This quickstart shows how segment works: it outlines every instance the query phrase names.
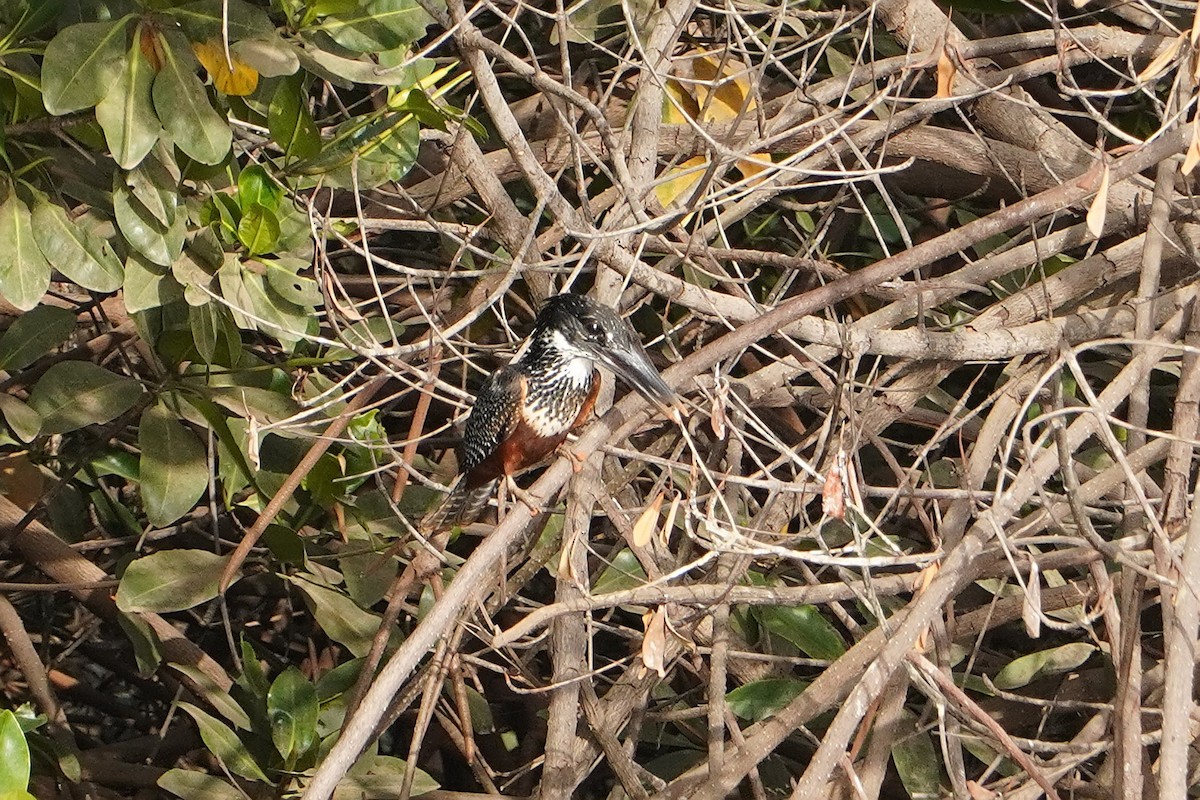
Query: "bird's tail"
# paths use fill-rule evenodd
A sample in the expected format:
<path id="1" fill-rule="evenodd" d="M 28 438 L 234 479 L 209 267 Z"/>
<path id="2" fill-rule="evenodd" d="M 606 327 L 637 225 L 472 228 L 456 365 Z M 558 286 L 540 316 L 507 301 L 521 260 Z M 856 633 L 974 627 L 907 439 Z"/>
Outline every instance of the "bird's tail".
<path id="1" fill-rule="evenodd" d="M 468 487 L 465 476 L 460 476 L 442 503 L 423 518 L 420 527 L 421 532 L 429 534 L 446 530 L 455 527 L 463 527 L 474 522 L 480 517 L 497 488 L 499 481 L 493 480 L 476 487 Z"/>

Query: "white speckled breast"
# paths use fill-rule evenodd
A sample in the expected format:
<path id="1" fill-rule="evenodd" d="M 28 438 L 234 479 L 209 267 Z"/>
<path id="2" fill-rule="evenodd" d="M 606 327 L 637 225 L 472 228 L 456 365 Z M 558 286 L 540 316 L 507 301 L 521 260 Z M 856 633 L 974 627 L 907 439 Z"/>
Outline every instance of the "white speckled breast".
<path id="1" fill-rule="evenodd" d="M 595 377 L 594 365 L 589 358 L 575 357 L 553 370 L 548 371 L 529 380 L 523 411 L 524 422 L 539 436 L 549 437 L 562 435 L 570 429 L 590 393 Z"/>

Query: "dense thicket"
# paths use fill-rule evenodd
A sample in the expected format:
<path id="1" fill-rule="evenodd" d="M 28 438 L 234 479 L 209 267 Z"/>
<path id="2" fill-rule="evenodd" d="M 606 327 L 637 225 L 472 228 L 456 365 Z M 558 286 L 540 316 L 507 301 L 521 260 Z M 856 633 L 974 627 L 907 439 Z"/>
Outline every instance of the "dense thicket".
<path id="1" fill-rule="evenodd" d="M 567 798 L 1184 797 L 1197 779 L 1194 667 L 1200 615 L 1200 513 L 1194 513 L 1200 388 L 1194 169 L 1200 157 L 1193 2 L 789 3 L 583 0 L 575 5 L 439 0 L 18 0 L 0 6 L 0 378 L 0 586 L 1 796 L 112 797 L 520 797 Z M 622 309 L 691 411 L 670 421 L 609 378 L 597 419 L 563 456 L 521 479 L 543 510 L 504 501 L 481 522 L 430 542 L 414 526 L 454 478 L 457 428 L 484 376 L 512 357 L 542 300 L 569 289 Z"/>

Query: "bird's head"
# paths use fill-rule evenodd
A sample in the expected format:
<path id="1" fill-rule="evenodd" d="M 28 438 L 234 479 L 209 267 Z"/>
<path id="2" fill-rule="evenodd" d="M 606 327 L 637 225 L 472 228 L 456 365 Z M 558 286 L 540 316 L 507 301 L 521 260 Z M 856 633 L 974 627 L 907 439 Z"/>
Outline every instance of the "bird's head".
<path id="1" fill-rule="evenodd" d="M 648 357 L 637 334 L 613 309 L 581 295 L 563 293 L 548 300 L 539 313 L 535 326 L 535 336 L 543 337 L 547 344 L 568 357 L 584 358 L 603 364 L 651 401 L 665 409 L 679 406 L 677 395 L 662 379 Z"/>

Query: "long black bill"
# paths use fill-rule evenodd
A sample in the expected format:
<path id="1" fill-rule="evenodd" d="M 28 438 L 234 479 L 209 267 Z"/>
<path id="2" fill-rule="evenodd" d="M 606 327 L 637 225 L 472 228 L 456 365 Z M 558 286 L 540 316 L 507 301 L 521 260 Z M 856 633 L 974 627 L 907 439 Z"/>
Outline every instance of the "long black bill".
<path id="1" fill-rule="evenodd" d="M 657 405 L 666 410 L 679 407 L 678 396 L 663 380 L 641 347 L 633 348 L 614 346 L 596 353 L 599 360 L 621 377 L 632 387 Z"/>

